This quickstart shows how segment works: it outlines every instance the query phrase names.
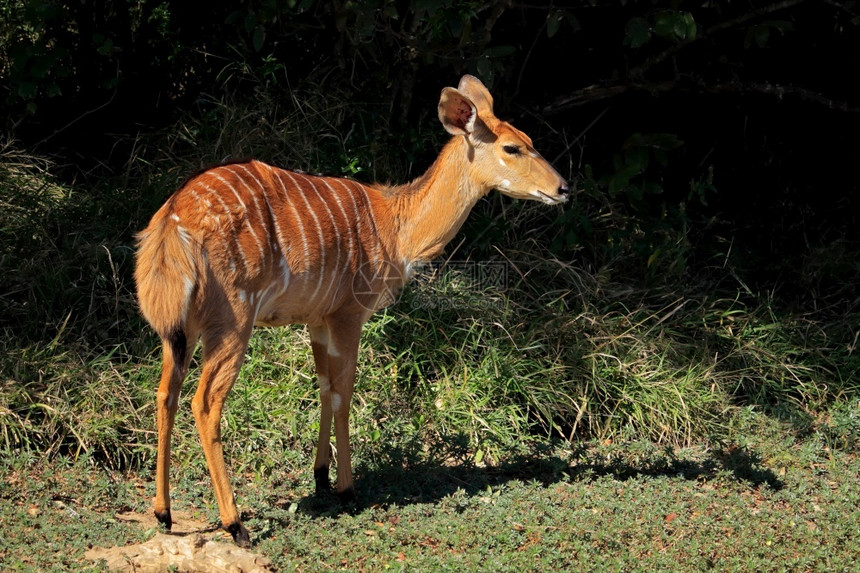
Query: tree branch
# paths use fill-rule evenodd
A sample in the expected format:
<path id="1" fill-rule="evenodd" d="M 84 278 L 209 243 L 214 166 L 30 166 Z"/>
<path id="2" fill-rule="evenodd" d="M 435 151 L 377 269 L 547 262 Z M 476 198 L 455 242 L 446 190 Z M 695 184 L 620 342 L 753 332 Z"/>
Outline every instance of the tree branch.
<path id="1" fill-rule="evenodd" d="M 658 64 L 673 56 L 688 46 L 707 38 L 718 32 L 737 26 L 758 17 L 801 4 L 807 0 L 784 0 L 751 11 L 733 19 L 716 24 L 699 34 L 693 39 L 680 42 L 647 59 L 641 64 L 628 72 L 628 76 L 638 81 L 642 79 L 647 71 Z"/>
<path id="2" fill-rule="evenodd" d="M 787 96 L 793 96 L 805 101 L 821 105 L 832 110 L 851 113 L 860 113 L 860 107 L 854 106 L 844 100 L 836 99 L 801 86 L 784 85 L 767 82 L 747 82 L 733 81 L 709 85 L 699 81 L 692 87 L 684 87 L 673 81 L 657 83 L 631 83 L 602 86 L 594 85 L 584 88 L 561 100 L 543 108 L 542 112 L 546 114 L 558 113 L 567 109 L 599 101 L 634 91 L 647 91 L 653 93 L 667 93 L 673 91 L 681 91 L 717 94 L 761 94 L 774 96 L 781 100 Z"/>
<path id="3" fill-rule="evenodd" d="M 647 91 L 653 93 L 664 93 L 672 91 L 694 91 L 702 93 L 767 94 L 781 99 L 786 96 L 793 96 L 837 111 L 857 113 L 860 109 L 846 101 L 833 98 L 804 87 L 775 84 L 765 81 L 747 83 L 736 81 L 709 85 L 700 80 L 691 88 L 683 85 L 677 80 L 658 82 L 646 81 L 645 76 L 652 68 L 677 54 L 686 47 L 726 30 L 735 28 L 757 18 L 804 3 L 807 0 L 783 0 L 750 11 L 731 19 L 713 25 L 700 33 L 693 39 L 680 42 L 646 59 L 639 65 L 628 70 L 627 79 L 613 83 L 597 84 L 586 87 L 544 108 L 543 112 L 549 114 L 555 113 L 574 107 L 614 97 L 628 92 L 639 91 Z M 828 3 L 844 10 L 846 7 L 832 1 Z"/>

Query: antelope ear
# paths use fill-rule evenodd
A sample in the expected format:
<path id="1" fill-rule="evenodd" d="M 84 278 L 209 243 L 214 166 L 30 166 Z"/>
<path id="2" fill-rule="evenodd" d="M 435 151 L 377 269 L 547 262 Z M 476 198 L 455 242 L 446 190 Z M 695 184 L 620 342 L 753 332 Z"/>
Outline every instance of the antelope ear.
<path id="1" fill-rule="evenodd" d="M 458 90 L 469 98 L 475 105 L 479 116 L 483 118 L 493 116 L 493 97 L 482 82 L 477 78 L 471 75 L 464 75 L 460 81 L 458 86 Z"/>
<path id="2" fill-rule="evenodd" d="M 475 106 L 469 98 L 456 89 L 447 87 L 442 90 L 438 107 L 438 115 L 440 120 L 446 131 L 453 135 L 466 135 L 470 134 L 474 131 L 477 114 L 477 110 Z"/>

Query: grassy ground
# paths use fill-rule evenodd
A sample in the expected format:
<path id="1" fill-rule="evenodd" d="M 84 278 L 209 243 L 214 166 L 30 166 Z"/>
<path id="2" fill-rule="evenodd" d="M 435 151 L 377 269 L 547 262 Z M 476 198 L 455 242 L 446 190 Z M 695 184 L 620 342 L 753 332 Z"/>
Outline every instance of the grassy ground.
<path id="1" fill-rule="evenodd" d="M 401 455 L 401 446 L 389 444 L 357 449 L 359 505 L 343 511 L 333 498 L 315 498 L 311 492 L 310 451 L 289 454 L 268 470 L 240 469 L 234 479 L 240 503 L 258 551 L 272 560 L 279 570 L 428 571 L 606 570 L 853 571 L 860 554 L 860 459 L 855 454 L 829 449 L 816 434 L 800 438 L 774 419 L 747 409 L 730 442 L 710 447 L 670 448 L 643 441 L 570 444 L 545 440 L 527 440 L 506 451 L 496 465 L 475 464 L 464 448 L 462 436 L 446 436 L 422 453 Z M 82 558 L 87 546 L 123 545 L 145 539 L 155 533 L 115 519 L 116 511 L 148 511 L 153 485 L 147 474 L 111 472 L 88 458 L 43 460 L 35 456 L 5 457 L 0 467 L 3 537 L 0 543 L 2 570 L 81 570 L 93 565 Z M 176 464 L 175 506 L 214 523 L 218 516 L 202 463 Z"/>
<path id="2" fill-rule="evenodd" d="M 369 324 L 363 341 L 352 421 L 359 504 L 343 510 L 335 499 L 314 497 L 311 463 L 318 422 L 318 406 L 306 331 L 301 328 L 261 330 L 256 334 L 224 418 L 225 440 L 235 491 L 256 548 L 281 570 L 604 570 L 849 571 L 860 556 L 860 459 L 855 453 L 860 434 L 860 408 L 849 377 L 840 397 L 827 393 L 822 380 L 839 381 L 825 365 L 839 349 L 825 356 L 806 324 L 806 345 L 785 346 L 799 335 L 790 321 L 759 322 L 761 310 L 730 313 L 712 300 L 712 314 L 734 317 L 727 357 L 707 361 L 679 331 L 696 315 L 702 323 L 697 340 L 719 340 L 721 320 L 709 327 L 700 303 L 599 313 L 584 303 L 572 326 L 583 333 L 579 344 L 547 316 L 515 320 L 516 300 L 483 309 L 480 316 L 464 307 L 452 309 L 413 304 L 414 291 Z M 151 512 L 154 397 L 159 355 L 152 344 L 137 357 L 123 349 L 147 346 L 148 334 L 105 356 L 86 360 L 75 343 L 21 353 L 22 386 L 4 377 L 4 454 L 0 468 L 0 514 L 5 534 L 0 542 L 1 570 L 80 570 L 92 565 L 82 558 L 88 546 L 126 545 L 155 534 L 116 518 L 118 511 Z M 175 436 L 173 506 L 215 525 L 218 514 L 188 405 L 197 373 L 193 369 L 186 384 Z M 417 287 L 443 301 L 447 282 Z M 739 387 L 766 383 L 758 397 L 740 393 Z M 686 370 L 672 362 L 685 358 Z"/>

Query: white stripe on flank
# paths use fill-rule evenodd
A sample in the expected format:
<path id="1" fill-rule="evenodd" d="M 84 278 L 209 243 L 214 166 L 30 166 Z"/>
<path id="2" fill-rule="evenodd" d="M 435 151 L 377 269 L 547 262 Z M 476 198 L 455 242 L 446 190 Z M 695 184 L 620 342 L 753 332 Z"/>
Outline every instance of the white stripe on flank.
<path id="1" fill-rule="evenodd" d="M 361 238 L 366 235 L 368 241 L 372 241 L 374 246 L 374 253 L 365 253 L 368 259 L 372 260 L 378 266 L 380 259 L 380 246 L 376 230 L 375 221 L 372 216 L 372 211 L 369 205 L 369 200 L 362 186 L 355 190 L 360 193 L 364 193 L 364 196 L 367 201 L 367 211 L 371 213 L 370 221 L 373 226 L 373 232 L 363 230 L 365 223 L 365 218 L 359 208 L 359 200 L 352 193 L 352 186 L 348 185 L 343 180 L 335 179 L 347 192 L 352 200 L 355 219 L 354 219 L 359 246 L 360 250 L 363 245 Z"/>
<path id="2" fill-rule="evenodd" d="M 247 210 L 246 206 L 240 197 L 231 183 L 229 182 L 216 172 L 213 172 L 212 175 L 221 182 L 224 186 L 228 187 L 233 194 L 236 198 L 243 211 Z"/>
<path id="3" fill-rule="evenodd" d="M 287 291 L 290 281 L 291 272 L 285 257 L 280 257 L 278 261 L 278 269 L 280 273 L 280 280 L 279 282 L 273 267 L 272 272 L 272 279 L 261 294 L 269 292 L 272 287 L 277 287 L 280 281 L 280 288 L 278 288 L 270 298 L 274 301 L 283 295 Z"/>
<path id="4" fill-rule="evenodd" d="M 293 183 L 297 188 L 297 193 L 302 199 L 309 213 L 314 221 L 320 246 L 320 267 L 318 273 L 318 279 L 316 289 L 312 296 L 318 296 L 322 283 L 325 272 L 326 262 L 326 255 L 325 242 L 318 216 L 312 208 L 306 195 L 298 185 L 295 178 L 292 173 L 288 171 L 283 171 L 289 176 Z M 312 181 L 308 180 L 311 184 L 313 186 Z"/>
<path id="5" fill-rule="evenodd" d="M 229 189 L 237 200 L 241 209 L 237 216 L 243 217 L 250 228 L 262 256 L 262 248 L 254 230 L 249 225 L 247 217 L 247 207 L 237 192 L 233 185 L 216 172 L 211 174 Z M 251 271 L 251 265 L 239 239 L 237 233 L 232 239 L 241 258 L 246 271 L 246 275 L 250 277 Z M 235 218 L 235 214 L 231 211 L 231 215 Z M 242 181 L 241 176 L 238 180 Z"/>
<path id="6" fill-rule="evenodd" d="M 321 194 L 314 181 L 305 176 L 300 174 L 305 179 L 310 183 L 325 209 L 331 222 L 331 227 L 336 237 L 335 246 L 336 244 L 336 256 L 334 268 L 330 274 L 328 283 L 323 300 L 329 301 L 329 308 L 333 300 L 330 297 L 331 290 L 339 276 L 338 270 L 341 264 L 341 236 L 334 216 L 329 206 L 325 196 Z M 330 190 L 331 189 L 323 178 L 315 180 L 324 183 Z"/>
<path id="7" fill-rule="evenodd" d="M 282 255 L 285 255 L 287 251 L 287 245 L 284 239 L 278 219 L 269 201 L 267 189 L 252 173 L 248 172 L 248 175 L 259 185 L 270 217 L 275 230 L 275 241 Z M 270 170 L 274 173 L 271 167 L 267 166 Z"/>
<path id="8" fill-rule="evenodd" d="M 268 311 L 269 309 L 265 306 L 273 299 L 268 297 L 268 295 L 273 283 L 269 283 L 262 291 L 251 293 L 250 300 L 250 304 L 255 306 L 253 317 L 252 324 L 256 324 L 261 314 L 261 309 Z M 265 319 L 265 312 L 264 317 Z"/>
<path id="9" fill-rule="evenodd" d="M 285 257 L 281 257 L 279 263 L 283 285 L 281 290 L 277 296 L 281 295 L 285 292 L 288 287 L 290 280 L 291 273 L 287 262 Z"/>
<path id="10" fill-rule="evenodd" d="M 230 185 L 231 190 L 242 207 L 243 207 L 246 225 L 251 233 L 258 248 L 260 259 L 259 261 L 261 269 L 265 260 L 265 254 L 263 244 L 255 229 L 251 223 L 247 207 L 235 189 Z M 239 180 L 248 191 L 254 201 L 256 202 L 256 194 L 243 177 L 239 177 Z M 218 177 L 226 184 L 228 183 L 219 176 Z M 244 168 L 243 164 L 236 166 Z M 248 173 L 247 168 L 244 172 Z"/>
<path id="11" fill-rule="evenodd" d="M 189 192 L 194 198 L 198 203 L 202 203 L 207 210 L 211 208 L 211 202 L 206 198 L 200 196 L 195 188 L 190 188 Z"/>
<path id="12" fill-rule="evenodd" d="M 230 208 L 220 195 L 216 189 L 212 187 L 206 186 L 205 188 L 217 201 L 222 206 L 224 214 L 232 216 L 232 212 Z"/>
<path id="13" fill-rule="evenodd" d="M 210 194 L 214 196 L 224 209 L 225 214 L 229 216 L 232 220 L 233 214 L 227 203 L 223 200 L 218 192 L 213 187 L 206 187 Z M 244 252 L 235 237 L 231 237 L 230 240 L 232 240 L 240 254 L 246 271 L 246 275 L 249 274 L 250 268 Z M 231 256 L 230 267 L 232 272 L 235 273 L 236 269 L 235 263 Z M 220 230 L 223 236 L 224 231 L 223 226 L 221 226 Z M 214 176 L 224 182 L 221 177 L 216 175 Z"/>
<path id="14" fill-rule="evenodd" d="M 372 237 L 375 241 L 375 246 L 376 256 L 374 262 L 378 265 L 380 265 L 384 259 L 381 252 L 382 250 L 381 237 L 377 225 L 370 198 L 365 190 L 361 189 L 364 193 L 366 201 L 367 211 L 373 229 L 373 233 Z"/>
<path id="15" fill-rule="evenodd" d="M 331 186 L 325 178 L 322 182 L 328 187 L 331 192 L 331 196 L 334 200 L 340 210 L 341 213 L 347 226 L 345 231 L 348 239 L 348 244 L 345 268 L 341 270 L 341 274 L 350 268 L 351 261 L 354 255 L 354 234 L 351 228 L 350 221 L 339 195 Z M 338 231 L 338 235 L 340 238 L 340 234 Z"/>
<path id="16" fill-rule="evenodd" d="M 263 302 L 266 294 L 268 290 L 268 286 L 263 292 L 259 294 L 259 298 L 257 299 L 252 324 L 255 324 L 260 313 L 260 309 Z"/>
<path id="17" fill-rule="evenodd" d="M 297 222 L 299 234 L 302 241 L 304 257 L 305 257 L 304 265 L 301 271 L 306 272 L 310 267 L 311 260 L 308 243 L 302 219 L 293 201 L 293 197 L 287 196 L 287 188 L 281 176 L 282 172 L 288 174 L 286 170 L 281 170 L 275 171 L 273 168 L 273 175 L 278 179 L 284 194 L 284 203 L 289 206 L 293 213 Z M 287 254 L 286 249 L 283 254 Z"/>
<path id="18" fill-rule="evenodd" d="M 353 218 L 350 220 L 349 215 L 347 218 L 350 239 L 356 238 L 358 245 L 354 253 L 360 263 L 362 243 L 360 239 L 362 235 L 362 218 L 360 215 L 358 208 L 357 201 L 348 187 L 341 180 L 335 179 L 335 180 L 344 190 L 349 197 L 352 203 Z"/>

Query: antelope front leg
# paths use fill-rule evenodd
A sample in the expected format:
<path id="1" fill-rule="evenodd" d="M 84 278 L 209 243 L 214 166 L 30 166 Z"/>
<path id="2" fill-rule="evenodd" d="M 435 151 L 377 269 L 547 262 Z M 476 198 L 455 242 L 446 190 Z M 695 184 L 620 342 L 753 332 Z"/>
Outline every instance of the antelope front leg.
<path id="1" fill-rule="evenodd" d="M 355 378 L 359 342 L 362 324 L 360 317 L 353 315 L 342 317 L 328 317 L 327 322 L 330 336 L 328 347 L 328 370 L 330 378 L 330 408 L 333 415 L 336 441 L 337 473 L 337 492 L 343 503 L 354 501 L 355 495 L 352 472 L 349 433 L 349 413 Z"/>
<path id="2" fill-rule="evenodd" d="M 329 478 L 330 450 L 330 441 L 332 425 L 332 410 L 328 355 L 330 338 L 329 331 L 326 325 L 310 326 L 309 330 L 320 392 L 321 414 L 318 443 L 314 465 L 314 474 L 316 494 L 321 495 L 331 490 Z"/>

